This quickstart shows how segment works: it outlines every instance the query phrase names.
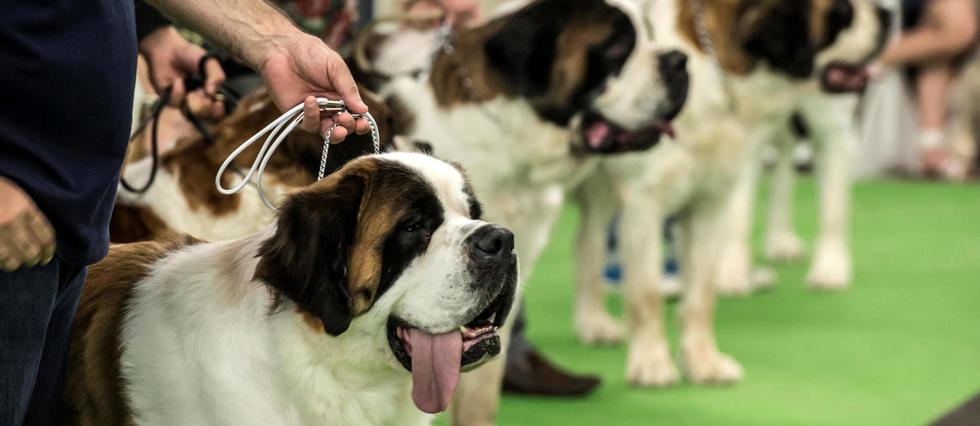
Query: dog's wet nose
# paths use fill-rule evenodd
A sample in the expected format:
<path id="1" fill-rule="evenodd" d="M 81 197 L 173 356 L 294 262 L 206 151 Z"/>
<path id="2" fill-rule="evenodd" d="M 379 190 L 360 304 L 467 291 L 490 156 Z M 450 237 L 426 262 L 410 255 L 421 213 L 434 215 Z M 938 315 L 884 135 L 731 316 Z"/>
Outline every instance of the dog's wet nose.
<path id="1" fill-rule="evenodd" d="M 666 76 L 686 72 L 687 59 L 687 55 L 677 50 L 670 50 L 670 51 L 663 53 L 658 56 L 659 66 L 660 71 Z"/>
<path id="2" fill-rule="evenodd" d="M 470 238 L 471 246 L 470 248 L 471 254 L 476 261 L 482 264 L 495 264 L 505 260 L 509 260 L 513 257 L 514 243 L 514 235 L 510 230 L 498 225 L 490 224 L 477 229 Z"/>
<path id="3" fill-rule="evenodd" d="M 671 50 L 658 54 L 658 69 L 661 78 L 665 85 L 667 93 L 667 104 L 663 106 L 667 109 L 660 111 L 665 114 L 665 118 L 672 119 L 679 113 L 686 101 L 689 88 L 689 75 L 686 68 L 688 58 L 686 54 L 678 50 Z"/>

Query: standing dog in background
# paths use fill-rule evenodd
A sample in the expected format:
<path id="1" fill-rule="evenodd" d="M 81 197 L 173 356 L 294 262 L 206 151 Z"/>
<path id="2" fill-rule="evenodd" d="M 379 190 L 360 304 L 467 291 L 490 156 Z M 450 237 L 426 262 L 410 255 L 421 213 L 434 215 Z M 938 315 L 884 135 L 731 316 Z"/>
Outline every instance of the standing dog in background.
<path id="1" fill-rule="evenodd" d="M 641 386 L 668 386 L 681 378 L 666 341 L 659 284 L 662 272 L 662 227 L 667 216 L 676 216 L 680 265 L 684 291 L 680 312 L 682 332 L 680 353 L 688 378 L 695 383 L 729 383 L 741 379 L 744 370 L 735 360 L 718 349 L 712 324 L 717 288 L 726 280 L 748 283 L 751 264 L 747 242 L 737 225 L 748 220 L 757 158 L 757 150 L 774 122 L 784 126 L 795 107 L 823 111 L 852 100 L 817 96 L 822 81 L 826 89 L 844 86 L 861 77 L 861 66 L 883 45 L 888 13 L 865 0 L 661 0 L 651 10 L 659 41 L 684 45 L 691 58 L 692 82 L 688 106 L 678 118 L 678 140 L 661 144 L 648 153 L 613 156 L 606 159 L 576 192 L 583 212 L 578 243 L 579 283 L 575 322 L 580 338 L 587 343 L 612 343 L 624 338 L 624 328 L 605 311 L 601 274 L 606 226 L 618 206 L 622 209 L 621 242 L 630 344 L 626 373 L 629 383 Z M 839 126 L 850 121 L 849 113 L 833 111 L 811 125 Z"/>
<path id="2" fill-rule="evenodd" d="M 647 11 L 632 1 L 610 2 L 599 0 L 539 0 L 492 20 L 480 27 L 456 33 L 448 45 L 436 55 L 427 73 L 398 75 L 381 85 L 378 91 L 389 105 L 402 105 L 413 117 L 408 139 L 428 141 L 435 156 L 460 163 L 469 171 L 476 194 L 487 204 L 486 217 L 515 231 L 523 278 L 528 276 L 547 241 L 567 190 L 593 167 L 599 154 L 647 149 L 657 143 L 661 134 L 673 131 L 669 121 L 679 112 L 687 93 L 686 56 L 680 52 L 661 49 L 654 42 Z M 492 424 L 498 402 L 504 362 L 500 360 L 462 379 L 453 412 L 454 424 Z M 398 35 L 374 49 L 375 58 L 396 58 L 399 53 Z"/>

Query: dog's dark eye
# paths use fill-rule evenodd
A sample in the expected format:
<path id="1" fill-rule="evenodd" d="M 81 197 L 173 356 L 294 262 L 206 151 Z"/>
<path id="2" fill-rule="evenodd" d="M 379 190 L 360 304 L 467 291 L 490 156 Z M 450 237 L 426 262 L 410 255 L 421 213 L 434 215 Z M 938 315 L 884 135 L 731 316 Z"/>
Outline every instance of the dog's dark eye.
<path id="1" fill-rule="evenodd" d="M 627 41 L 621 41 L 610 45 L 607 47 L 604 53 L 606 58 L 610 59 L 614 59 L 621 58 L 629 54 L 631 47 L 631 43 Z"/>
<path id="2" fill-rule="evenodd" d="M 403 228 L 403 232 L 410 233 L 414 233 L 419 231 L 423 229 L 424 225 L 422 221 L 417 221 L 411 223 Z"/>

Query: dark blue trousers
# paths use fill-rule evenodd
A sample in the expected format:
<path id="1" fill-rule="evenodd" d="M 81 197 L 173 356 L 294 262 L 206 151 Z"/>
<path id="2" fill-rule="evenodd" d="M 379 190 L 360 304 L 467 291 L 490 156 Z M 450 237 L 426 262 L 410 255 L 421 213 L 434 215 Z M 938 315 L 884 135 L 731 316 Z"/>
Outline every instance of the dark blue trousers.
<path id="1" fill-rule="evenodd" d="M 65 368 L 73 318 L 86 274 L 86 267 L 70 265 L 62 262 L 56 257 L 48 265 L 20 269 L 11 273 L 0 272 L 0 426 L 36 426 L 58 425 Z"/>

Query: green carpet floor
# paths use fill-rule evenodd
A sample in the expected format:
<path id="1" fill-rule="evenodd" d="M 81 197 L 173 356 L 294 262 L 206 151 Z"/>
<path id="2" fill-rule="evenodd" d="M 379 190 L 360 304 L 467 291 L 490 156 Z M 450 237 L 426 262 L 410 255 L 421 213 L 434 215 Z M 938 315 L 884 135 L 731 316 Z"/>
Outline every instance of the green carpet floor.
<path id="1" fill-rule="evenodd" d="M 554 361 L 575 370 L 600 373 L 605 381 L 597 393 L 584 399 L 570 400 L 504 396 L 498 420 L 504 425 L 923 425 L 980 390 L 980 186 L 955 186 L 902 182 L 868 182 L 855 186 L 852 227 L 855 283 L 849 291 L 836 294 L 815 293 L 802 287 L 808 261 L 776 266 L 780 279 L 773 291 L 748 297 L 720 300 L 716 321 L 719 347 L 739 360 L 747 372 L 743 381 L 731 387 L 702 387 L 684 383 L 664 390 L 632 389 L 624 380 L 626 346 L 593 348 L 578 343 L 571 321 L 574 271 L 572 254 L 577 212 L 571 206 L 563 213 L 552 240 L 526 287 L 530 338 Z M 810 242 L 816 229 L 815 187 L 812 180 L 801 181 L 796 196 L 797 229 Z M 765 187 L 759 201 L 754 245 L 757 259 L 761 259 L 760 226 Z M 667 315 L 672 343 L 678 340 L 673 306 Z M 610 307 L 620 315 L 622 304 L 619 295 L 610 295 Z"/>

